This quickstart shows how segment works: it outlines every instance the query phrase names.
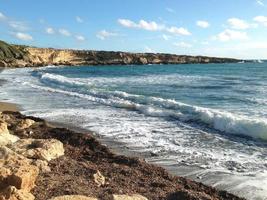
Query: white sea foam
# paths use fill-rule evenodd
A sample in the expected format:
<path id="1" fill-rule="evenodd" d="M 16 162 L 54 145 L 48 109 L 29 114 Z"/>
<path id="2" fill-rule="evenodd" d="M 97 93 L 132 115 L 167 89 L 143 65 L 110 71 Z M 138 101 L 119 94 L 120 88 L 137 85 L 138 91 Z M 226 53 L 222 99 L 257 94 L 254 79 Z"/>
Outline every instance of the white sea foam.
<path id="1" fill-rule="evenodd" d="M 86 99 L 106 105 L 135 110 L 154 117 L 167 117 L 180 120 L 186 122 L 198 123 L 228 134 L 243 135 L 263 140 L 267 140 L 267 119 L 257 119 L 246 116 L 238 115 L 228 112 L 186 104 L 172 100 L 153 97 L 146 97 L 141 95 L 131 94 L 121 91 L 89 90 L 84 94 L 51 88 L 46 88 L 48 91 L 57 92 Z M 41 79 L 52 81 L 62 84 L 74 86 L 88 86 L 88 84 L 80 81 L 62 76 L 46 73 L 42 75 Z"/>
<path id="2" fill-rule="evenodd" d="M 173 171 L 181 172 L 181 176 L 189 176 L 207 184 L 213 185 L 253 200 L 265 199 L 267 190 L 264 184 L 267 179 L 266 174 L 266 143 L 237 137 L 224 137 L 223 133 L 248 135 L 257 138 L 266 129 L 264 113 L 257 118 L 254 114 L 249 118 L 245 109 L 244 114 L 236 114 L 236 112 L 212 109 L 209 105 L 200 107 L 165 98 L 152 97 L 129 92 L 132 90 L 122 91 L 123 87 L 117 87 L 115 91 L 110 85 L 119 86 L 123 84 L 133 84 L 140 81 L 144 84 L 163 84 L 177 80 L 178 84 L 189 84 L 193 81 L 202 82 L 202 78 L 191 76 L 163 75 L 162 77 L 155 75 L 135 78 L 119 77 L 112 77 L 72 78 L 41 71 L 36 73 L 41 76 L 29 76 L 30 70 L 26 73 L 25 71 L 10 72 L 10 90 L 2 89 L 9 92 L 6 98 L 16 99 L 26 109 L 25 114 L 37 116 L 51 120 L 74 125 L 95 131 L 100 135 L 122 143 L 130 149 L 141 152 L 152 153 L 156 155 L 148 160 L 166 166 L 170 166 Z M 193 167 L 190 173 L 186 173 L 177 166 L 183 169 Z M 204 129 L 194 124 L 203 125 L 211 129 Z M 30 102 L 29 95 L 24 94 L 32 94 Z M 218 130 L 222 133 L 212 130 Z"/>
<path id="3" fill-rule="evenodd" d="M 54 82 L 61 84 L 66 84 L 74 86 L 82 86 L 86 84 L 81 82 L 80 82 L 70 78 L 68 78 L 64 76 L 63 76 L 49 73 L 45 73 L 41 75 L 41 80 L 46 80 Z"/>

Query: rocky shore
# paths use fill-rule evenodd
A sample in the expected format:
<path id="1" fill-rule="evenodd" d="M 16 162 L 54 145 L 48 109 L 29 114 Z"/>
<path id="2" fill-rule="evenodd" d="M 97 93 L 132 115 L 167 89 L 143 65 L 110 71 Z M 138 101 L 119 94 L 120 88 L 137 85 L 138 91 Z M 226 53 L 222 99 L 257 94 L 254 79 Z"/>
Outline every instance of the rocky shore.
<path id="1" fill-rule="evenodd" d="M 202 63 L 234 63 L 239 62 L 242 60 L 227 58 L 222 58 L 199 56 L 192 56 L 180 55 L 157 53 L 131 53 L 125 52 L 103 51 L 79 50 L 58 49 L 46 48 L 38 48 L 19 45 L 11 45 L 0 40 L 0 67 L 16 68 L 19 67 L 34 67 L 52 65 L 67 65 L 71 66 L 92 65 L 135 65 L 158 64 L 179 64 Z"/>
<path id="2" fill-rule="evenodd" d="M 239 200 L 240 198 L 226 192 L 180 177 L 170 175 L 167 171 L 160 167 L 146 163 L 143 159 L 127 157 L 115 154 L 95 139 L 90 132 L 86 133 L 77 133 L 65 128 L 57 128 L 38 118 L 24 116 L 18 112 L 5 111 L 0 114 L 0 200 L 98 200 L 165 200 L 194 200 L 198 199 L 205 200 Z"/>

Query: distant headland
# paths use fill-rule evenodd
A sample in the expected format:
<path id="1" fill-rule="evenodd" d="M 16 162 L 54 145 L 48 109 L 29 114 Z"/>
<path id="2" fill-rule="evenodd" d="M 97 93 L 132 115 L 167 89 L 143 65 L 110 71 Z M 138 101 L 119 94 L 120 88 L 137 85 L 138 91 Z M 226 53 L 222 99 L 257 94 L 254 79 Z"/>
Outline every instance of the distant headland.
<path id="1" fill-rule="evenodd" d="M 108 51 L 80 50 L 61 49 L 47 48 L 40 48 L 21 45 L 17 45 L 9 44 L 3 41 L 0 41 L 0 67 L 16 68 L 21 67 L 35 67 L 51 65 L 67 65 L 71 66 L 92 65 L 135 65 L 158 64 L 182 64 L 205 63 L 233 63 L 242 62 L 242 60 L 230 58 L 209 57 L 205 56 L 194 56 L 180 55 L 160 53 L 136 53 Z"/>

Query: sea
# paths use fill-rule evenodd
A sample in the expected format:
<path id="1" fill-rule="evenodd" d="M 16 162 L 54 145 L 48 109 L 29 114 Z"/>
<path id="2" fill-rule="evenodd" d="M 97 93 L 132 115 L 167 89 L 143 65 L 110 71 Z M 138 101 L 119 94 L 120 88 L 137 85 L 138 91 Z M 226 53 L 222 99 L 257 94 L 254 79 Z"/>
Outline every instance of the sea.
<path id="1" fill-rule="evenodd" d="M 232 193 L 250 200 L 267 200 L 267 62 L 261 63 L 205 64 L 169 65 L 89 66 L 72 67 L 68 66 L 50 66 L 39 68 L 6 69 L 0 75 L 0 79 L 6 80 L 0 91 L 0 100 L 20 104 L 24 114 L 36 116 L 52 121 L 94 131 L 96 136 L 105 140 L 121 144 L 127 151 L 143 154 L 148 162 L 162 166 L 174 174 L 190 178 L 194 180 Z"/>

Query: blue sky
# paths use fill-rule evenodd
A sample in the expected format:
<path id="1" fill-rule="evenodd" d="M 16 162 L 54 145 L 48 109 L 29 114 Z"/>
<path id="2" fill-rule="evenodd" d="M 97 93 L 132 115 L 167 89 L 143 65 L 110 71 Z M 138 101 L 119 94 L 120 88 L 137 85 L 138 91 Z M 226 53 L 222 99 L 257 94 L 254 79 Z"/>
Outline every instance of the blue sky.
<path id="1" fill-rule="evenodd" d="M 158 52 L 167 53 L 229 57 L 258 59 L 263 58 L 267 59 L 267 0 L 131 0 L 47 0 L 43 1 L 31 0 L 0 0 L 0 39 L 13 43 L 30 45 L 42 47 L 107 50 L 138 52 Z"/>

